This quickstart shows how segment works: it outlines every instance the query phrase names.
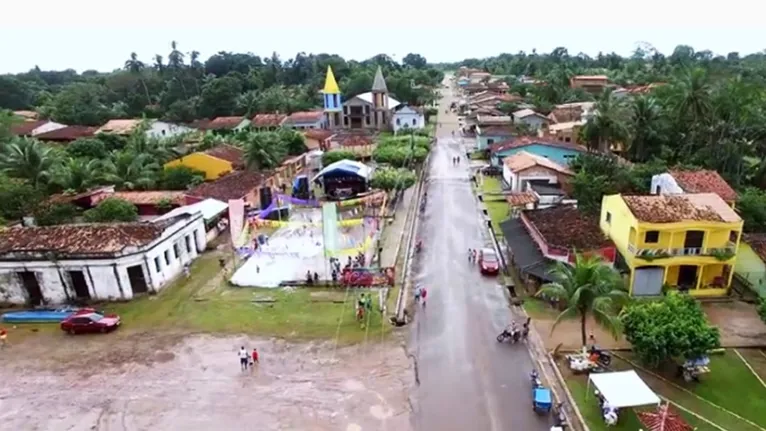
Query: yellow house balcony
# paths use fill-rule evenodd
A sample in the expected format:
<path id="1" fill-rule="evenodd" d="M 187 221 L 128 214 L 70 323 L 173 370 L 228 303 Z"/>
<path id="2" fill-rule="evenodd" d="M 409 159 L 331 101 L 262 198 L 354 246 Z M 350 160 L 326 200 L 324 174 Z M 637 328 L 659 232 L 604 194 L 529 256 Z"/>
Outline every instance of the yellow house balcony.
<path id="1" fill-rule="evenodd" d="M 717 259 L 728 260 L 735 257 L 737 248 L 736 242 L 728 242 L 724 247 L 710 247 L 706 248 L 700 247 L 684 247 L 678 248 L 650 247 L 644 246 L 640 248 L 634 244 L 628 244 L 627 249 L 631 254 L 637 258 L 653 259 L 657 259 L 673 257 L 691 257 L 698 256 L 702 257 L 707 256 L 712 257 Z"/>

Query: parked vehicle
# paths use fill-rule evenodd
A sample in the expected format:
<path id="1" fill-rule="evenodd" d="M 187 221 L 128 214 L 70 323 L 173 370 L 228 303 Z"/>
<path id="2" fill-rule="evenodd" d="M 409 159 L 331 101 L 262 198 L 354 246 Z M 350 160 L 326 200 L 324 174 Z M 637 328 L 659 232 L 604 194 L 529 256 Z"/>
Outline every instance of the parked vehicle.
<path id="1" fill-rule="evenodd" d="M 120 317 L 114 314 L 106 315 L 95 312 L 72 315 L 61 322 L 60 326 L 62 330 L 72 335 L 83 333 L 106 333 L 117 329 L 121 325 Z"/>
<path id="2" fill-rule="evenodd" d="M 480 250 L 478 260 L 480 271 L 483 274 L 490 275 L 494 275 L 498 274 L 499 270 L 499 261 L 496 254 L 494 250 L 490 248 L 485 248 Z"/>

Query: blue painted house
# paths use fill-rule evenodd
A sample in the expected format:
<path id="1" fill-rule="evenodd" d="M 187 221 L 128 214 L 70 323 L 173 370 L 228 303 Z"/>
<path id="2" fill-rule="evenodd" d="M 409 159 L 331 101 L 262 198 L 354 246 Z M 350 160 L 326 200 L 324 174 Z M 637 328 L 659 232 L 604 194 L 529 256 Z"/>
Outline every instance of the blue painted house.
<path id="1" fill-rule="evenodd" d="M 508 141 L 514 137 L 515 133 L 514 127 L 506 126 L 483 126 L 479 125 L 476 129 L 477 143 L 477 150 L 485 150 L 495 144 Z"/>
<path id="2" fill-rule="evenodd" d="M 544 157 L 564 166 L 566 166 L 580 154 L 588 152 L 587 148 L 576 144 L 564 142 L 542 140 L 535 138 L 524 137 L 509 140 L 496 144 L 491 148 L 490 161 L 492 166 L 502 166 L 502 162 L 504 158 L 515 154 L 521 151 L 525 151 L 535 155 Z"/>

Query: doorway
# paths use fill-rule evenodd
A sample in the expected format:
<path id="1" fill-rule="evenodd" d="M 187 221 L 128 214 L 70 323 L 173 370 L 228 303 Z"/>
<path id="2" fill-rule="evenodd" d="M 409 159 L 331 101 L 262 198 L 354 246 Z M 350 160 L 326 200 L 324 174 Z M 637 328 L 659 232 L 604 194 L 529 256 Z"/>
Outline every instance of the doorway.
<path id="1" fill-rule="evenodd" d="M 76 298 L 81 299 L 90 299 L 90 294 L 85 277 L 83 271 L 69 271 L 69 275 L 75 292 Z"/>
<path id="2" fill-rule="evenodd" d="M 27 293 L 28 297 L 28 301 L 30 305 L 35 306 L 42 305 L 44 301 L 40 286 L 35 273 L 30 271 L 17 272 Z"/>
<path id="3" fill-rule="evenodd" d="M 696 287 L 698 267 L 693 265 L 682 265 L 679 267 L 678 278 L 678 286 L 683 287 L 688 289 Z"/>
<path id="4" fill-rule="evenodd" d="M 147 292 L 148 288 L 144 273 L 141 265 L 136 265 L 127 268 L 127 271 L 132 290 L 134 295 Z"/>

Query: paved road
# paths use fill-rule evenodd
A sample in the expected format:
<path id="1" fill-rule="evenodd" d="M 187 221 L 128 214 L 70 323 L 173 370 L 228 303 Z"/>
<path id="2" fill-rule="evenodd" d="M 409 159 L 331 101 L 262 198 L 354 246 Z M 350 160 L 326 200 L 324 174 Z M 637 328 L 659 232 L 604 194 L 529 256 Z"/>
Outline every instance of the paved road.
<path id="1" fill-rule="evenodd" d="M 528 375 L 532 368 L 532 362 L 524 345 L 498 344 L 494 338 L 511 319 L 507 301 L 496 279 L 481 276 L 476 266 L 467 262 L 467 249 L 490 246 L 489 234 L 483 229 L 478 203 L 470 188 L 467 164 L 459 138 L 453 138 L 451 132 L 457 128 L 457 116 L 444 114 L 451 100 L 451 94 L 446 94 L 441 101 L 439 116 L 442 126 L 437 129 L 438 142 L 432 157 L 427 207 L 419 229 L 424 246 L 423 256 L 415 269 L 415 280 L 429 289 L 427 308 L 419 310 L 412 328 L 411 350 L 417 359 L 420 384 L 416 396 L 415 428 L 419 430 L 451 430 L 524 431 L 549 430 L 547 420 L 535 414 L 531 408 L 531 391 Z M 462 154 L 461 166 L 454 167 L 450 159 Z"/>

